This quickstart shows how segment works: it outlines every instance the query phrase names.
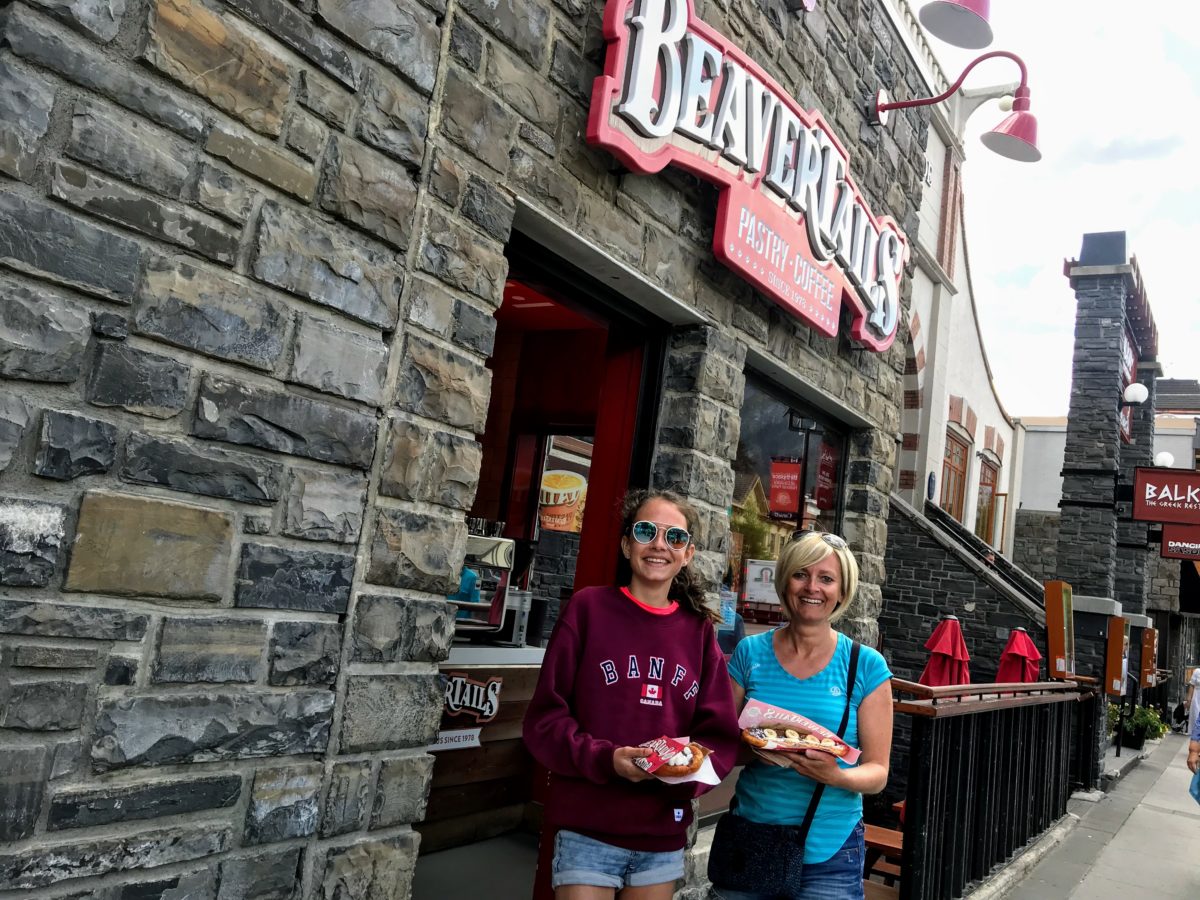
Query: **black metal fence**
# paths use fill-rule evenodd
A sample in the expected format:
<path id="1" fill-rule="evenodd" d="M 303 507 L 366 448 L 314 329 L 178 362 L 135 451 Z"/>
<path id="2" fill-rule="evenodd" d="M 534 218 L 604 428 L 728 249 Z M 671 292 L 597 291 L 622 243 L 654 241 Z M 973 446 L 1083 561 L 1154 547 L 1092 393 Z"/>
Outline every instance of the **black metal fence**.
<path id="1" fill-rule="evenodd" d="M 1074 778 L 1071 749 L 1080 691 L 1073 682 L 1008 685 L 972 685 L 936 688 L 896 680 L 897 712 L 912 716 L 912 740 L 903 833 L 900 900 L 950 900 L 961 896 L 968 885 L 983 878 L 1062 817 Z"/>

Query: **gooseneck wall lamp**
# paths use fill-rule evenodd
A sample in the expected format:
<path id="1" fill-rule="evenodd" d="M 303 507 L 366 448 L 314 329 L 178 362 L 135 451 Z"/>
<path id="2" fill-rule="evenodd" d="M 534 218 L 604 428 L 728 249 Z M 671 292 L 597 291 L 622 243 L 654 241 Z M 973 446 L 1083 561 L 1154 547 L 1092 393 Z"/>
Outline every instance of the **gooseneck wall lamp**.
<path id="1" fill-rule="evenodd" d="M 921 23 L 930 34 L 949 44 L 966 49 L 981 49 L 991 44 L 993 34 L 989 21 L 989 0 L 935 0 L 924 5 L 917 14 Z"/>
<path id="2" fill-rule="evenodd" d="M 953 95 L 976 65 L 988 59 L 1002 57 L 1013 60 L 1020 69 L 1020 82 L 1015 92 L 1010 115 L 992 130 L 981 137 L 983 144 L 992 151 L 1007 158 L 1024 162 L 1035 162 L 1041 159 L 1041 153 L 1037 146 L 1037 120 L 1030 111 L 1030 91 L 1027 85 L 1027 71 L 1024 62 L 1016 55 L 1007 51 L 992 51 L 979 56 L 968 64 L 954 84 L 943 93 L 933 97 L 903 101 L 892 101 L 885 90 L 879 90 L 867 111 L 871 124 L 886 126 L 890 110 L 932 105 L 942 102 Z"/>

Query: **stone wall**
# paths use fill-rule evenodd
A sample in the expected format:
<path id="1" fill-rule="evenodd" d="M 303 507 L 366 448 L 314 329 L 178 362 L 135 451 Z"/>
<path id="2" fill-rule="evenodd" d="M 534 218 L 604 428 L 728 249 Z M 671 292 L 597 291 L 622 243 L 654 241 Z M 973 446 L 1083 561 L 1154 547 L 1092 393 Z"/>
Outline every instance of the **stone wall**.
<path id="1" fill-rule="evenodd" d="M 697 496 L 706 514 L 701 566 L 711 576 L 723 570 L 730 449 L 748 347 L 770 356 L 793 377 L 848 404 L 874 425 L 854 433 L 848 465 L 847 531 L 863 563 L 862 601 L 848 625 L 860 638 L 876 638 L 905 339 L 880 356 L 816 334 L 762 300 L 711 258 L 715 192 L 680 173 L 635 178 L 584 142 L 587 97 L 602 56 L 599 1 L 451 0 L 29 0 L 0 10 L 0 600 L 0 897 L 370 900 L 408 897 L 433 758 L 422 750 L 435 735 L 442 701 L 435 665 L 448 654 L 453 613 L 442 597 L 456 585 L 479 468 L 493 335 L 508 265 L 504 252 L 520 199 L 703 312 L 714 324 L 672 337 L 653 479 Z M 808 107 L 817 107 L 843 138 L 868 202 L 916 235 L 926 121 L 920 110 L 898 114 L 887 131 L 866 127 L 861 104 L 881 86 L 900 96 L 926 93 L 883 12 L 864 0 L 833 0 L 804 15 L 775 4 L 698 3 L 705 20 L 736 39 Z"/>
<path id="2" fill-rule="evenodd" d="M 1163 611 L 1176 613 L 1180 612 L 1180 600 L 1181 560 L 1165 558 L 1157 553 L 1151 553 L 1146 569 L 1146 612 Z"/>
<path id="3" fill-rule="evenodd" d="M 1056 579 L 1057 547 L 1060 513 L 1036 510 L 1019 509 L 1016 514 L 1013 549 L 1013 562 L 1020 568 L 1041 581 Z"/>

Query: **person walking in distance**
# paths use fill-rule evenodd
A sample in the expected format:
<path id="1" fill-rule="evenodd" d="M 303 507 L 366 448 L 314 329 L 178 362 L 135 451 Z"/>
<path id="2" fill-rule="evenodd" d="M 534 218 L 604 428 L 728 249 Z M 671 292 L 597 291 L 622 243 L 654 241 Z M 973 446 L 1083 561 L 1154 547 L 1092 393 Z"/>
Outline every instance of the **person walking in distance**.
<path id="1" fill-rule="evenodd" d="M 717 643 L 713 612 L 691 570 L 696 512 L 681 496 L 667 491 L 643 490 L 630 493 L 624 500 L 617 586 L 584 588 L 569 600 L 550 639 L 538 683 L 524 719 L 523 737 L 534 758 L 552 773 L 545 813 L 547 825 L 559 828 L 554 840 L 552 883 L 558 900 L 670 900 L 676 880 L 684 875 L 683 850 L 692 814 L 691 799 L 709 787 L 695 783 L 669 785 L 644 772 L 634 761 L 650 753 L 638 745 L 662 736 L 683 737 L 708 748 L 717 774 L 724 778 L 736 761 L 739 734 L 725 661 Z"/>

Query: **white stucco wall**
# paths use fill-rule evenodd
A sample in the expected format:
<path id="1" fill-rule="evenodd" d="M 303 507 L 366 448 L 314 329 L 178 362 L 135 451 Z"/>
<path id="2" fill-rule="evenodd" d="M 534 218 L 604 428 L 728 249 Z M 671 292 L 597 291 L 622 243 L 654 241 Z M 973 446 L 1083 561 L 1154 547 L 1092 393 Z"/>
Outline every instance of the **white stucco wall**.
<path id="1" fill-rule="evenodd" d="M 1021 465 L 1021 483 L 1017 507 L 1030 510 L 1057 511 L 1062 493 L 1063 479 L 1061 473 L 1065 452 L 1066 430 L 1066 417 L 1056 420 L 1062 424 L 1049 424 L 1045 419 L 1031 417 L 1019 420 L 1025 429 L 1024 450 Z"/>

